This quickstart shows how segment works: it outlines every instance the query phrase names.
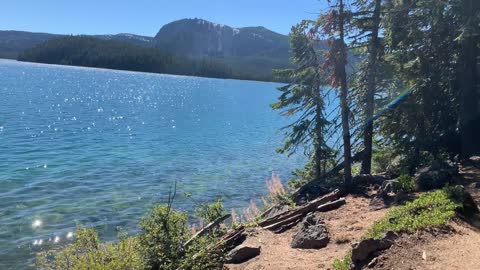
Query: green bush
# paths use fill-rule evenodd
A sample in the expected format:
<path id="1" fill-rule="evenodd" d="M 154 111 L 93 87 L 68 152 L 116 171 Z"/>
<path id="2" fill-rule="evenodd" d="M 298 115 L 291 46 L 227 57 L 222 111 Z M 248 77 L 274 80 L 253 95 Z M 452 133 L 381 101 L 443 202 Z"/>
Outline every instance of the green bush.
<path id="1" fill-rule="evenodd" d="M 218 199 L 215 203 L 201 203 L 196 207 L 195 212 L 196 217 L 200 218 L 206 222 L 207 223 L 209 223 L 222 216 L 226 214 L 227 213 L 223 206 L 222 200 Z"/>
<path id="2" fill-rule="evenodd" d="M 134 237 L 121 236 L 118 243 L 100 243 L 96 232 L 92 229 L 79 227 L 77 233 L 75 242 L 59 251 L 48 251 L 37 254 L 36 266 L 40 269 L 69 270 L 105 269 L 108 270 L 128 270 L 145 269 L 146 265 L 139 251 L 140 247 L 138 239 Z"/>
<path id="3" fill-rule="evenodd" d="M 146 217 L 141 220 L 140 224 L 142 232 L 139 236 L 143 256 L 153 269 L 175 269 L 179 267 L 184 253 L 182 245 L 192 236 L 187 225 L 187 214 L 184 212 L 176 211 L 167 205 L 160 205 L 153 208 L 151 212 Z"/>
<path id="4" fill-rule="evenodd" d="M 403 174 L 399 176 L 397 180 L 399 182 L 394 182 L 393 187 L 393 191 L 396 193 L 410 193 L 414 191 L 416 186 L 416 178 L 405 174 Z"/>
<path id="5" fill-rule="evenodd" d="M 438 190 L 433 192 L 422 194 L 419 198 L 412 202 L 409 202 L 405 205 L 391 208 L 384 218 L 374 223 L 373 227 L 368 232 L 366 237 L 378 239 L 384 235 L 387 231 L 406 232 L 412 233 L 418 230 L 438 226 L 445 226 L 455 215 L 455 209 L 462 207 L 462 203 L 450 198 L 451 194 L 448 190 Z"/>
<path id="6" fill-rule="evenodd" d="M 172 209 L 170 205 L 157 205 L 140 222 L 141 231 L 138 236 L 130 237 L 121 234 L 117 243 L 101 243 L 95 229 L 79 227 L 74 243 L 59 250 L 53 250 L 40 253 L 37 256 L 36 266 L 41 269 L 64 270 L 88 270 L 92 269 L 119 270 L 153 269 L 166 270 L 181 268 L 194 270 L 207 269 L 220 269 L 223 262 L 225 250 L 220 246 L 212 248 L 224 231 L 224 226 L 196 239 L 188 246 L 184 248 L 184 244 L 193 234 L 187 220 L 187 213 Z M 196 211 L 204 220 L 214 219 L 225 212 L 220 200 L 212 204 L 204 204 Z"/>
<path id="7" fill-rule="evenodd" d="M 333 268 L 336 270 L 350 270 L 351 268 L 352 261 L 351 256 L 351 252 L 350 252 L 342 259 L 338 259 L 334 260 L 333 264 Z"/>

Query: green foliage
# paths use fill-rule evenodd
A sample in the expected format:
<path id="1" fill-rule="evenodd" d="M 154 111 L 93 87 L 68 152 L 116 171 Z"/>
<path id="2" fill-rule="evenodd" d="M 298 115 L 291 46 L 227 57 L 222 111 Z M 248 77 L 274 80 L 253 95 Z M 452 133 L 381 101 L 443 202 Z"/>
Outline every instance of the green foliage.
<path id="1" fill-rule="evenodd" d="M 141 220 L 140 225 L 142 230 L 138 236 L 130 237 L 121 234 L 117 243 L 101 243 L 95 229 L 79 227 L 76 238 L 74 243 L 59 250 L 51 250 L 37 254 L 36 266 L 41 269 L 64 270 L 78 270 L 101 269 L 111 270 L 162 269 L 169 270 L 178 268 L 195 270 L 208 269 L 219 269 L 224 261 L 225 250 L 222 246 L 212 249 L 206 249 L 218 241 L 219 237 L 224 233 L 224 229 L 216 230 L 194 240 L 188 247 L 184 248 L 184 244 L 192 235 L 191 229 L 187 222 L 187 213 L 173 210 L 170 205 L 159 205 L 153 208 L 149 214 Z M 212 204 L 202 204 L 203 208 L 197 212 L 200 218 L 213 219 L 225 213 L 220 199 Z"/>
<path id="2" fill-rule="evenodd" d="M 37 254 L 36 267 L 40 269 L 65 270 L 80 270 L 95 269 L 118 270 L 129 269 L 127 270 L 141 269 L 145 269 L 147 266 L 140 253 L 140 245 L 138 239 L 133 237 L 122 236 L 117 243 L 100 243 L 96 232 L 92 229 L 79 227 L 77 231 L 76 239 L 74 243 L 57 252 L 55 251 L 48 251 Z"/>
<path id="3" fill-rule="evenodd" d="M 222 216 L 226 214 L 227 213 L 223 206 L 222 199 L 219 199 L 215 202 L 210 204 L 208 203 L 201 203 L 196 207 L 195 211 L 195 215 L 203 220 L 207 223 L 209 223 Z"/>
<path id="4" fill-rule="evenodd" d="M 187 213 L 176 211 L 167 205 L 160 205 L 153 208 L 151 212 L 146 217 L 141 220 L 140 224 L 142 232 L 139 236 L 139 240 L 142 247 L 143 256 L 153 269 L 176 269 L 181 265 L 184 254 L 183 245 L 190 237 L 190 231 L 187 225 Z"/>
<path id="5" fill-rule="evenodd" d="M 157 48 L 150 48 L 115 40 L 103 40 L 98 38 L 87 36 L 64 36 L 62 37 L 54 38 L 25 51 L 18 56 L 18 60 L 24 61 L 54 64 L 94 67 L 147 72 L 224 78 L 271 80 L 276 79 L 271 75 L 271 70 L 259 72 L 252 71 L 253 64 L 243 59 L 244 63 L 244 67 L 240 65 L 236 65 L 236 60 L 230 59 L 232 63 L 228 63 L 221 59 L 212 57 L 194 58 L 190 58 L 173 54 Z M 230 66 L 237 66 L 234 71 Z"/>
<path id="6" fill-rule="evenodd" d="M 391 208 L 384 218 L 376 222 L 368 232 L 366 236 L 377 239 L 382 237 L 387 231 L 404 232 L 412 233 L 418 230 L 431 227 L 444 226 L 455 216 L 455 209 L 462 207 L 461 203 L 453 200 L 449 197 L 451 192 L 447 190 L 438 190 L 429 193 L 423 194 L 417 199 L 412 202 L 408 202 L 403 206 L 399 206 Z"/>
<path id="7" fill-rule="evenodd" d="M 414 191 L 416 186 L 416 181 L 415 177 L 407 175 L 408 174 L 403 174 L 398 177 L 397 181 L 399 181 L 393 184 L 393 191 L 396 193 L 410 193 Z"/>
<path id="8" fill-rule="evenodd" d="M 338 270 L 350 270 L 351 268 L 352 261 L 351 256 L 351 252 L 350 252 L 342 259 L 335 259 L 333 263 L 333 269 Z"/>
<path id="9" fill-rule="evenodd" d="M 315 40 L 308 38 L 307 29 L 313 23 L 309 21 L 303 21 L 292 28 L 290 35 L 290 42 L 292 50 L 292 63 L 298 66 L 294 69 L 282 70 L 275 71 L 281 76 L 288 78 L 289 84 L 278 88 L 281 93 L 277 102 L 270 106 L 275 110 L 281 110 L 282 116 L 298 118 L 293 123 L 285 127 L 286 131 L 285 136 L 284 146 L 277 150 L 278 152 L 292 154 L 297 151 L 299 147 L 304 149 L 304 153 L 312 158 L 313 168 L 316 176 L 321 175 L 322 164 L 330 158 L 330 149 L 327 145 L 325 139 L 326 129 L 330 123 L 326 118 L 324 109 L 325 105 L 323 87 L 327 84 L 325 73 L 319 69 L 321 57 L 321 51 L 318 50 L 318 44 Z"/>

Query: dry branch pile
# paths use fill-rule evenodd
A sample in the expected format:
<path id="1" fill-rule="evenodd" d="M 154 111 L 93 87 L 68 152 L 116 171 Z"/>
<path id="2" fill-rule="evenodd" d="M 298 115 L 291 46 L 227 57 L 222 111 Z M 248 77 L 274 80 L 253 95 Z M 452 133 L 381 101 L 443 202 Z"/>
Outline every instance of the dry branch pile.
<path id="1" fill-rule="evenodd" d="M 332 192 L 314 200 L 310 202 L 305 205 L 297 207 L 288 211 L 266 219 L 259 222 L 259 226 L 272 231 L 276 233 L 280 233 L 285 231 L 294 226 L 301 221 L 303 217 L 309 213 L 318 211 L 323 212 L 333 210 L 346 203 L 344 198 L 339 198 L 339 190 L 337 189 Z"/>

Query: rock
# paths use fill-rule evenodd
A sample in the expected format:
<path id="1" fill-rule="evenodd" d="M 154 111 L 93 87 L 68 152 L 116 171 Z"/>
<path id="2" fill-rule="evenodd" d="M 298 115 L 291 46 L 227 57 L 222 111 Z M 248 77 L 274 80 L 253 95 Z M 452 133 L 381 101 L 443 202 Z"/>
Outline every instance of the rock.
<path id="1" fill-rule="evenodd" d="M 476 189 L 480 189 L 480 182 L 476 182 L 474 185 L 474 186 Z"/>
<path id="2" fill-rule="evenodd" d="M 375 258 L 369 262 L 367 266 L 368 268 L 372 268 L 377 264 L 378 260 L 379 259 Z"/>
<path id="3" fill-rule="evenodd" d="M 441 188 L 448 184 L 452 182 L 452 177 L 458 173 L 458 167 L 449 164 L 445 162 L 440 162 L 436 161 L 438 162 L 433 162 L 431 166 L 420 168 L 415 175 L 418 187 L 422 191 L 424 191 Z"/>
<path id="4" fill-rule="evenodd" d="M 295 234 L 291 244 L 291 248 L 312 249 L 319 249 L 324 247 L 328 245 L 329 239 L 329 235 L 324 223 L 321 218 L 317 218 L 313 213 L 309 213 L 303 220 L 300 226 L 300 230 Z"/>
<path id="5" fill-rule="evenodd" d="M 386 179 L 386 177 L 381 175 L 360 174 L 359 174 L 352 178 L 352 181 L 353 185 L 358 186 L 378 185 L 381 185 Z"/>
<path id="6" fill-rule="evenodd" d="M 387 249 L 391 246 L 396 238 L 396 234 L 394 232 L 388 231 L 385 236 L 381 239 L 376 240 L 372 238 L 368 238 L 361 241 L 352 245 L 352 262 L 357 263 L 361 262 L 367 259 L 372 254 L 375 252 Z"/>
<path id="7" fill-rule="evenodd" d="M 394 191 L 393 185 L 394 186 L 397 182 L 398 184 L 398 180 L 394 179 L 392 180 L 388 180 L 384 181 L 380 189 L 380 194 L 384 196 L 389 196 L 393 195 Z"/>
<path id="8" fill-rule="evenodd" d="M 241 263 L 245 262 L 259 255 L 260 253 L 261 247 L 259 246 L 250 246 L 242 245 L 235 248 L 228 253 L 226 259 L 226 263 L 238 264 Z"/>

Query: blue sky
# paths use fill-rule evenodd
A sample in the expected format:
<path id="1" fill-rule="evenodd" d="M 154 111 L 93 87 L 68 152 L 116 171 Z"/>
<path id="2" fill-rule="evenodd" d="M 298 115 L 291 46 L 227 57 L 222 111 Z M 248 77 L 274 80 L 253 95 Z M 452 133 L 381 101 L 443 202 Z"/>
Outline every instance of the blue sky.
<path id="1" fill-rule="evenodd" d="M 325 6 L 326 0 L 174 0 L 170 1 L 164 0 L 0 0 L 0 30 L 18 30 L 64 34 L 111 34 L 125 32 L 150 36 L 154 36 L 162 25 L 178 19 L 187 18 L 200 18 L 236 27 L 253 26 L 264 26 L 274 31 L 285 34 L 289 32 L 291 26 L 306 18 L 311 19 L 315 18 L 321 8 Z"/>

